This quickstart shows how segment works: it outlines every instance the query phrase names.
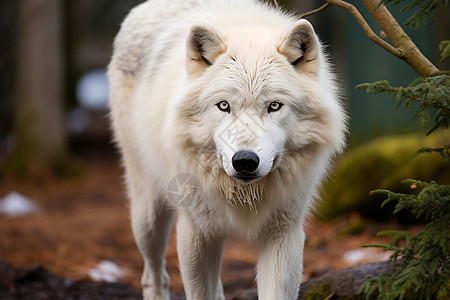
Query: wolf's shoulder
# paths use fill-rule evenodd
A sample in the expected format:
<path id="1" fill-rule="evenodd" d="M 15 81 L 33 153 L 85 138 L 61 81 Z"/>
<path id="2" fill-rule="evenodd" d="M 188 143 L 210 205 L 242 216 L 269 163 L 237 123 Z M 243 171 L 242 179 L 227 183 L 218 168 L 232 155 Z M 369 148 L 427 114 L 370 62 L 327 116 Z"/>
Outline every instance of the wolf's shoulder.
<path id="1" fill-rule="evenodd" d="M 122 23 L 119 31 L 115 39 L 112 63 L 115 68 L 124 73 L 131 76 L 136 76 L 144 65 L 146 60 L 155 50 L 167 34 L 174 36 L 169 31 L 174 31 L 178 28 L 189 27 L 186 21 L 183 24 L 183 16 L 195 9 L 196 5 L 204 1 L 192 0 L 179 1 L 151 0 L 139 5 L 133 8 Z"/>

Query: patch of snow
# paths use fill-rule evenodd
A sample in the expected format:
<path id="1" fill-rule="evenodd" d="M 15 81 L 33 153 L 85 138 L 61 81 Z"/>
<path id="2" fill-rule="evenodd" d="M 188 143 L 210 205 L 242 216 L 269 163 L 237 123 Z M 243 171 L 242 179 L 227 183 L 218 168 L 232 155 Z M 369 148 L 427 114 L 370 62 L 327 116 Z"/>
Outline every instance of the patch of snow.
<path id="1" fill-rule="evenodd" d="M 107 108 L 108 104 L 109 90 L 108 81 L 106 75 L 106 71 L 103 69 L 97 69 L 92 71 L 91 71 L 82 76 L 77 85 L 76 90 L 77 97 L 82 107 L 95 110 Z"/>
<path id="2" fill-rule="evenodd" d="M 124 277 L 124 273 L 122 269 L 116 264 L 113 262 L 107 260 L 103 260 L 94 268 L 89 271 L 89 275 L 92 280 L 97 281 L 102 281 L 106 282 L 113 283 L 118 281 Z"/>
<path id="3" fill-rule="evenodd" d="M 346 262 L 352 265 L 364 263 L 371 263 L 383 261 L 389 260 L 388 259 L 391 254 L 390 252 L 379 252 L 378 250 L 369 248 L 367 248 L 363 249 L 351 250 L 344 253 L 343 257 Z"/>
<path id="4" fill-rule="evenodd" d="M 40 211 L 39 206 L 35 202 L 35 201 L 28 198 L 24 196 L 19 193 L 13 191 L 8 194 L 4 197 L 0 199 L 0 213 L 10 216 L 24 216 L 29 214 L 36 213 Z"/>

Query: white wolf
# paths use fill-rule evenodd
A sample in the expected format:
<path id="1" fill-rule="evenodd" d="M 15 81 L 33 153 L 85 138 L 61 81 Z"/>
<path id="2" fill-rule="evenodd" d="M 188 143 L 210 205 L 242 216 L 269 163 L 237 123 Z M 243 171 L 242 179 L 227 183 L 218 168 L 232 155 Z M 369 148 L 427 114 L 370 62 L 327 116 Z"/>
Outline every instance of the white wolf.
<path id="1" fill-rule="evenodd" d="M 303 222 L 318 185 L 334 155 L 343 150 L 345 135 L 345 115 L 337 97 L 336 85 L 311 24 L 254 0 L 150 0 L 133 9 L 123 23 L 114 45 L 114 53 L 109 68 L 111 118 L 116 140 L 122 152 L 131 207 L 132 226 L 136 241 L 145 261 L 142 283 L 145 300 L 169 299 L 169 279 L 165 270 L 165 250 L 172 225 L 177 214 L 177 243 L 182 277 L 188 299 L 224 299 L 220 275 L 222 250 L 227 237 L 235 236 L 253 241 L 258 247 L 257 279 L 259 299 L 296 299 L 302 274 L 302 256 L 304 241 Z M 192 197 L 179 204 L 176 196 L 169 194 L 177 190 Z"/>

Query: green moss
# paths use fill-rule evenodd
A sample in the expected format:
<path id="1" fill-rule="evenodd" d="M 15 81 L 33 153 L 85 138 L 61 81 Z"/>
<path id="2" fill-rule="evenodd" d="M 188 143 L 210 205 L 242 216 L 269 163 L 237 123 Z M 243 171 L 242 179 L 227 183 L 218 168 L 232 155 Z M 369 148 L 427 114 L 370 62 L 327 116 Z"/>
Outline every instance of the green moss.
<path id="1" fill-rule="evenodd" d="M 361 294 L 359 294 L 351 296 L 344 296 L 335 294 L 332 290 L 329 284 L 324 284 L 322 285 L 317 287 L 307 292 L 302 299 L 303 300 L 322 300 L 326 299 L 335 300 L 366 300 L 365 296 Z"/>
<path id="2" fill-rule="evenodd" d="M 312 291 L 307 292 L 303 298 L 305 300 L 322 300 L 327 298 L 331 293 L 330 285 L 329 284 L 325 284 L 319 288 L 311 290 Z"/>
<path id="3" fill-rule="evenodd" d="M 401 184 L 401 179 L 412 178 L 425 181 L 435 181 L 441 184 L 446 184 L 450 182 L 450 166 L 443 161 L 437 153 L 420 155 L 409 160 L 405 159 L 421 147 L 437 147 L 450 143 L 448 132 L 443 131 L 436 133 L 429 137 L 422 135 L 409 135 L 380 138 L 354 149 L 346 154 L 338 163 L 332 175 L 323 187 L 321 195 L 322 200 L 319 204 L 318 217 L 327 219 L 331 219 L 350 211 L 358 211 L 364 216 L 371 218 L 385 217 L 392 210 L 389 206 L 383 210 L 379 208 L 383 197 L 368 196 L 370 191 L 376 189 L 387 189 L 402 192 L 410 192 L 410 187 Z"/>

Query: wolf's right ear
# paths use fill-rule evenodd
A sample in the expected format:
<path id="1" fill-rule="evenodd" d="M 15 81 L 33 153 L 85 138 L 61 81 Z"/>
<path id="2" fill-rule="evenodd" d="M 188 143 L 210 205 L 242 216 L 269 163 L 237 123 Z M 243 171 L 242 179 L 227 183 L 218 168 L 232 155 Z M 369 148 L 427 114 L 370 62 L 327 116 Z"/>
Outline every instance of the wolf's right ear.
<path id="1" fill-rule="evenodd" d="M 279 53 L 283 54 L 291 64 L 294 67 L 299 71 L 315 74 L 317 72 L 318 64 L 318 59 L 320 48 L 320 44 L 312 26 L 307 20 L 301 19 L 293 25 L 285 37 L 278 49 Z"/>
<path id="2" fill-rule="evenodd" d="M 187 55 L 188 59 L 187 64 L 189 75 L 200 75 L 208 66 L 212 65 L 218 56 L 226 51 L 226 46 L 222 39 L 216 31 L 207 25 L 201 24 L 192 26 L 187 41 Z"/>

